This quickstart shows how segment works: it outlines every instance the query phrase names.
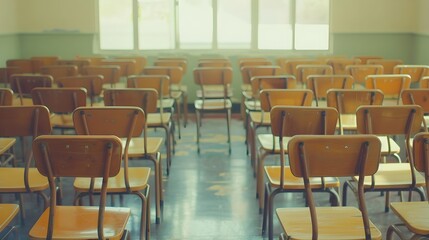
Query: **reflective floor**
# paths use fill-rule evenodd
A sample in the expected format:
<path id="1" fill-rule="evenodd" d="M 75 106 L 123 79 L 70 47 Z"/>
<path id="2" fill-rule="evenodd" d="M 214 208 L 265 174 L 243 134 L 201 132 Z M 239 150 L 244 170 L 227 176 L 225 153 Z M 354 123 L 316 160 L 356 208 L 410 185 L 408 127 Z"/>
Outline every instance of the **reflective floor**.
<path id="1" fill-rule="evenodd" d="M 258 212 L 258 202 L 255 196 L 255 180 L 249 158 L 246 154 L 245 139 L 245 133 L 242 122 L 236 115 L 232 123 L 232 154 L 228 155 L 228 146 L 226 142 L 226 121 L 220 117 L 206 115 L 202 125 L 201 153 L 197 154 L 195 123 L 191 120 L 186 128 L 182 128 L 182 138 L 177 140 L 176 148 L 169 176 L 164 176 L 164 203 L 160 225 L 155 223 L 155 210 L 153 193 L 151 201 L 151 239 L 263 239 L 261 232 L 262 215 Z M 384 198 L 378 193 L 367 194 L 367 204 L 371 220 L 376 224 L 384 235 L 388 225 L 399 221 L 392 213 L 384 213 Z M 42 211 L 42 204 L 35 195 L 25 194 L 25 205 L 26 215 L 25 224 L 15 221 L 19 226 L 19 239 L 26 239 L 29 230 Z M 114 199 L 114 203 L 108 202 L 116 206 L 123 205 L 132 209 L 132 216 L 127 227 L 131 232 L 132 239 L 138 239 L 139 232 L 140 210 L 140 203 L 138 198 L 133 196 L 125 196 L 122 205 L 118 197 Z M 304 206 L 304 199 L 302 194 L 298 193 L 279 194 L 276 200 L 275 207 L 289 207 Z M 73 197 L 73 193 L 71 185 L 72 180 L 65 180 L 64 185 L 66 198 L 64 204 L 70 204 Z M 317 205 L 328 205 L 328 194 L 316 194 Z M 274 235 L 276 239 L 282 230 L 275 219 L 274 226 Z M 355 197 L 350 193 L 348 197 L 349 205 L 356 206 Z M 1 197 L 3 202 L 10 202 L 14 200 L 14 196 L 5 196 Z M 131 164 L 142 166 L 152 164 L 136 160 Z M 278 164 L 275 158 L 269 158 L 265 164 Z M 398 201 L 398 195 L 391 193 L 391 201 Z M 159 130 L 150 134 L 162 136 L 163 131 Z M 165 160 L 165 148 L 162 154 Z M 155 184 L 151 183 L 152 192 Z"/>

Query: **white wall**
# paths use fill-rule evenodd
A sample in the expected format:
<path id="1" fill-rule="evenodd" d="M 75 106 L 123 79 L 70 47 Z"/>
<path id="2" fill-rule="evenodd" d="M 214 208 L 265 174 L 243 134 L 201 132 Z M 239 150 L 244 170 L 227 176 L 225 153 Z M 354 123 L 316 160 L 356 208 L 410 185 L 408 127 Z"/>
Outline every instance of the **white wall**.
<path id="1" fill-rule="evenodd" d="M 403 0 L 332 0 L 332 33 L 408 33 L 417 31 L 417 26 L 416 22 L 418 19 L 416 12 L 418 3 L 417 1 Z M 427 11 L 429 4 L 427 0 L 418 0 L 426 6 Z M 421 15 L 425 15 L 423 9 L 420 8 Z M 425 24 L 426 26 L 428 22 L 426 18 Z"/>
<path id="2" fill-rule="evenodd" d="M 84 33 L 92 33 L 96 31 L 95 22 L 96 18 L 95 14 L 96 10 L 95 4 L 96 0 L 30 0 L 8 0 L 11 1 L 16 1 L 19 14 L 17 14 L 17 22 L 18 32 L 39 32 L 74 31 Z"/>
<path id="3" fill-rule="evenodd" d="M 16 15 L 16 4 L 15 0 L 0 0 L 0 34 L 6 34 L 15 33 L 17 32 Z"/>

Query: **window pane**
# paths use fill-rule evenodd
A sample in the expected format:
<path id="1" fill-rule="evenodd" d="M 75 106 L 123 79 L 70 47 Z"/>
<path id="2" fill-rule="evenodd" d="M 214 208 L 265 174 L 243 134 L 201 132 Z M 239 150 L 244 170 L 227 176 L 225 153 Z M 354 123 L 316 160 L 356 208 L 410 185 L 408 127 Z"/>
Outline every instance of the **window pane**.
<path id="1" fill-rule="evenodd" d="M 174 21 L 174 1 L 168 0 L 138 0 L 139 4 L 139 20 L 138 18 L 139 46 L 140 49 L 173 49 L 175 46 Z"/>
<path id="2" fill-rule="evenodd" d="M 296 2 L 296 14 L 295 37 L 295 48 L 301 50 L 325 50 L 329 49 L 329 1 L 311 0 L 300 0 Z"/>
<path id="3" fill-rule="evenodd" d="M 177 3 L 179 3 L 179 25 L 180 43 L 180 47 L 186 49 L 206 49 L 212 47 L 213 25 L 213 15 L 212 0 L 182 0 Z"/>
<path id="4" fill-rule="evenodd" d="M 259 13 L 258 36 L 258 49 L 292 49 L 292 30 L 290 8 L 290 0 L 259 0 Z"/>
<path id="5" fill-rule="evenodd" d="M 251 0 L 218 0 L 218 48 L 240 49 L 247 48 L 247 49 L 251 47 Z"/>
<path id="6" fill-rule="evenodd" d="M 100 44 L 100 48 L 108 50 L 123 49 L 133 49 L 133 28 L 132 5 L 132 0 L 121 1 L 113 0 L 99 0 L 99 4 Z"/>

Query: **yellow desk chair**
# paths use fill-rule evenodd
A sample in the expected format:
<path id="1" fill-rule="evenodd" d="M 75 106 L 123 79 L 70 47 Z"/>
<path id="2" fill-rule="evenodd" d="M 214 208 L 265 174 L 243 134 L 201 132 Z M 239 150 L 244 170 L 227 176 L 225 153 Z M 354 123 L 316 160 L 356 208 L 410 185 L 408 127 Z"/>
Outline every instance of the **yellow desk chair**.
<path id="1" fill-rule="evenodd" d="M 355 65 L 360 64 L 360 60 L 358 59 L 340 58 L 333 58 L 335 59 L 330 59 L 325 63 L 327 64 L 331 66 L 332 66 L 333 72 L 333 74 L 338 75 L 346 75 L 348 74 L 346 68 L 347 66 L 351 65 Z"/>
<path id="2" fill-rule="evenodd" d="M 312 90 L 315 98 L 316 106 L 326 106 L 326 102 L 321 104 L 322 101 L 326 101 L 327 94 L 328 90 L 333 89 L 352 89 L 354 81 L 350 75 L 307 75 L 307 81 L 306 88 Z"/>
<path id="3" fill-rule="evenodd" d="M 402 74 L 383 74 L 379 75 L 368 75 L 366 78 L 366 89 L 378 89 L 382 91 L 384 95 L 384 104 L 390 105 L 399 104 L 400 102 L 400 95 L 403 89 L 410 89 L 411 79 L 410 75 Z M 391 102 L 386 102 L 386 100 Z"/>
<path id="4" fill-rule="evenodd" d="M 329 89 L 326 98 L 328 107 L 332 107 L 336 108 L 339 113 L 338 126 L 341 135 L 348 131 L 356 132 L 356 111 L 359 106 L 366 105 L 382 105 L 384 96 L 380 90 L 375 89 L 371 90 L 348 89 Z"/>
<path id="5" fill-rule="evenodd" d="M 428 76 L 429 76 L 429 65 L 396 65 L 393 70 L 393 73 L 396 74 L 406 74 L 410 75 L 411 79 L 411 83 L 418 83 L 423 77 Z"/>
<path id="6" fill-rule="evenodd" d="M 100 105 L 104 105 L 99 101 L 102 99 L 103 81 L 103 76 L 99 75 L 85 75 L 87 76 L 82 76 L 66 77 L 57 79 L 57 84 L 59 88 L 82 88 L 86 89 L 87 96 L 90 101 L 90 105 L 93 106 L 97 104 Z"/>
<path id="7" fill-rule="evenodd" d="M 405 89 L 401 91 L 401 96 L 402 104 L 405 105 L 418 105 L 423 108 L 424 115 L 423 128 L 427 131 L 429 123 L 429 89 Z"/>
<path id="8" fill-rule="evenodd" d="M 355 81 L 354 85 L 354 89 L 365 88 L 365 84 L 366 78 L 369 75 L 376 75 L 383 74 L 383 66 L 381 65 L 364 65 L 358 64 L 360 65 L 350 65 L 346 66 L 346 74 L 351 75 Z"/>
<path id="9" fill-rule="evenodd" d="M 19 205 L 15 204 L 10 204 L 0 203 L 0 239 L 6 239 L 7 236 L 16 230 L 15 226 L 10 226 L 10 224 L 18 213 L 19 211 Z"/>
<path id="10" fill-rule="evenodd" d="M 121 169 L 122 147 L 121 140 L 114 136 L 41 136 L 36 138 L 33 144 L 34 155 L 38 171 L 49 180 L 51 199 L 50 205 L 39 218 L 28 234 L 31 239 L 129 239 L 128 233 L 125 228 L 131 212 L 129 208 L 106 207 L 106 192 L 117 177 Z M 91 189 L 98 189 L 100 193 L 99 206 L 57 206 L 55 193 L 56 185 L 55 179 L 63 177 L 96 178 L 101 180 L 91 182 Z"/>
<path id="11" fill-rule="evenodd" d="M 370 178 L 366 178 L 364 182 L 365 192 L 386 192 L 385 212 L 389 211 L 389 191 L 409 191 L 411 196 L 411 191 L 416 191 L 424 201 L 425 197 L 422 188 L 425 185 L 424 178 L 421 174 L 415 171 L 414 164 L 412 160 L 410 139 L 413 135 L 421 130 L 423 118 L 423 111 L 421 107 L 416 105 L 404 105 L 400 106 L 362 106 L 358 108 L 356 113 L 357 131 L 360 134 L 377 134 L 382 142 L 381 156 L 384 157 L 400 150 L 393 147 L 397 144 L 391 138 L 391 136 L 403 136 L 405 147 L 405 161 L 397 163 L 380 163 L 379 170 Z M 347 206 L 347 192 L 349 187 L 355 194 L 357 190 L 356 185 L 360 178 L 356 176 L 344 182 L 343 189 L 343 206 Z"/>
<path id="12" fill-rule="evenodd" d="M 371 176 L 377 171 L 381 145 L 379 139 L 375 136 L 366 135 L 318 136 L 295 136 L 288 143 L 289 158 L 291 175 L 303 182 L 306 195 L 306 203 L 309 207 L 278 208 L 276 212 L 283 229 L 280 239 L 312 240 L 317 239 L 337 239 L 348 240 L 364 239 L 369 240 L 373 239 L 382 240 L 382 234 L 373 223 L 369 220 L 363 190 L 363 179 L 367 176 Z M 361 180 L 358 185 L 358 207 L 317 207 L 313 196 L 314 188 L 314 180 L 319 178 L 352 176 L 357 174 Z M 281 161 L 284 165 L 285 159 L 281 154 Z"/>
<path id="13" fill-rule="evenodd" d="M 193 72 L 195 84 L 200 87 L 201 98 L 195 100 L 194 105 L 196 113 L 197 141 L 197 150 L 200 154 L 200 140 L 201 134 L 200 130 L 202 119 L 202 114 L 206 112 L 212 112 L 221 111 L 226 113 L 227 126 L 227 135 L 228 151 L 231 155 L 231 144 L 230 129 L 231 113 L 232 103 L 229 96 L 228 91 L 229 88 L 232 83 L 232 69 L 228 67 L 201 67 L 199 68 L 195 68 Z M 212 86 L 222 86 L 222 96 L 218 96 L 217 98 L 212 98 L 213 96 L 209 93 L 207 93 L 206 88 L 210 88 Z"/>
<path id="14" fill-rule="evenodd" d="M 272 135 L 276 138 L 271 138 L 272 154 L 282 155 L 289 153 L 287 146 L 289 139 L 296 135 L 333 135 L 335 132 L 336 124 L 338 117 L 338 113 L 335 108 L 293 107 L 277 106 L 270 111 Z M 268 230 L 268 239 L 273 240 L 273 229 L 274 199 L 277 194 L 289 192 L 305 192 L 303 179 L 295 177 L 292 173 L 290 167 L 285 165 L 285 161 L 281 161 L 281 164 L 276 166 L 265 166 L 265 173 L 268 180 L 265 185 L 264 206 L 264 213 L 262 227 L 262 235 Z M 330 201 L 332 205 L 340 205 L 340 198 L 337 190 L 340 186 L 340 179 L 329 177 L 331 178 L 312 178 L 311 187 L 313 191 L 326 192 L 330 194 Z"/>
<path id="15" fill-rule="evenodd" d="M 429 235 L 429 223 L 428 219 L 429 211 L 429 206 L 428 201 L 422 201 L 418 202 L 399 202 L 391 203 L 390 207 L 394 213 L 398 216 L 401 221 L 401 223 L 390 225 L 387 231 L 387 239 L 389 240 L 393 239 L 394 232 L 401 240 L 410 239 L 416 239 L 427 238 Z M 426 189 L 426 193 L 428 196 L 429 182 L 429 136 L 427 132 L 423 133 L 420 133 L 416 135 L 413 141 L 413 151 L 412 160 L 417 171 L 423 172 L 425 177 Z M 410 232 L 413 234 L 411 238 L 406 237 L 406 232 Z M 401 230 L 405 225 L 407 231 Z"/>
<path id="16" fill-rule="evenodd" d="M 308 76 L 313 75 L 331 75 L 333 74 L 333 70 L 332 66 L 325 64 L 301 64 L 296 66 L 296 76 L 295 74 L 298 83 L 304 88 L 306 87 L 307 83 Z"/>
<path id="17" fill-rule="evenodd" d="M 40 68 L 40 73 L 45 75 L 49 75 L 52 76 L 54 83 L 57 83 L 57 79 L 61 78 L 66 77 L 78 76 L 79 74 L 77 66 L 71 65 L 51 65 L 47 66 L 44 66 Z"/>
<path id="18" fill-rule="evenodd" d="M 64 60 L 66 59 L 61 59 L 57 61 L 57 65 L 67 65 L 76 66 L 78 70 L 79 75 L 83 74 L 83 68 L 90 65 L 90 60 L 86 59 L 72 59 Z"/>
<path id="19" fill-rule="evenodd" d="M 140 226 L 140 239 L 143 239 L 148 233 L 150 223 L 149 212 L 149 187 L 148 183 L 151 169 L 147 167 L 129 167 L 129 159 L 136 151 L 143 152 L 142 159 L 147 159 L 159 163 L 160 154 L 158 151 L 163 139 L 153 138 L 148 138 L 146 134 L 146 128 L 145 115 L 142 109 L 137 107 L 101 107 L 99 108 L 87 107 L 75 109 L 73 117 L 77 135 L 113 135 L 120 138 L 123 146 L 123 160 L 122 167 L 115 179 L 106 187 L 107 194 L 120 195 L 127 194 L 131 194 L 139 197 L 141 201 Z M 90 178 L 76 178 L 74 182 L 74 188 L 77 194 L 75 200 L 76 204 L 83 196 L 89 195 L 92 202 L 92 195 L 102 193 L 100 177 L 92 181 Z M 160 189 L 156 189 L 155 203 L 156 207 L 156 221 L 159 222 L 160 218 Z M 156 188 L 160 187 L 159 167 L 155 169 L 155 181 Z M 93 181 L 95 181 L 95 185 L 91 186 Z M 143 133 L 144 137 L 140 137 Z"/>
<path id="20" fill-rule="evenodd" d="M 103 87 L 110 88 L 121 87 L 119 83 L 120 82 L 121 72 L 120 67 L 116 65 L 108 65 L 104 66 L 102 65 L 92 65 L 92 64 L 89 66 L 85 66 L 83 69 L 83 74 L 81 75 L 99 75 L 103 76 Z"/>
<path id="21" fill-rule="evenodd" d="M 403 61 L 398 59 L 369 59 L 367 62 L 368 65 L 379 65 L 383 66 L 383 73 L 386 74 L 393 74 L 395 66 L 404 64 L 403 63 Z"/>
<path id="22" fill-rule="evenodd" d="M 53 84 L 53 80 L 52 76 L 48 75 L 32 74 L 16 74 L 11 76 L 10 86 L 16 95 L 14 99 L 13 105 L 18 106 L 29 106 L 33 105 L 31 92 L 33 88 L 39 87 L 48 88 L 52 88 Z"/>
<path id="23" fill-rule="evenodd" d="M 43 106 L 0 106 L 0 138 L 5 150 L 12 148 L 15 143 L 15 137 L 30 137 L 33 139 L 40 135 L 46 135 L 51 133 L 50 115 L 48 109 Z M 0 194 L 15 194 L 19 199 L 21 223 L 25 222 L 24 204 L 22 194 L 27 193 L 36 193 L 43 199 L 45 209 L 48 204 L 48 199 L 44 192 L 48 187 L 48 180 L 38 172 L 36 168 L 32 167 L 32 151 L 26 151 L 24 147 L 22 152 L 24 167 L 0 167 Z"/>

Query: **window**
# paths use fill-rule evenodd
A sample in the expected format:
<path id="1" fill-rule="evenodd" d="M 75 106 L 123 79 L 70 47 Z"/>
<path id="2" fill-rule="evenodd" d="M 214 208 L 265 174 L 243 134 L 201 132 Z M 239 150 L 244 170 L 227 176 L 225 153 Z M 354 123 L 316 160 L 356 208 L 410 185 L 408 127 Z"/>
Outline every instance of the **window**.
<path id="1" fill-rule="evenodd" d="M 230 49 L 263 50 L 329 50 L 329 29 L 330 1 L 310 0 L 124 0 L 120 1 L 112 0 L 99 0 L 99 16 L 100 50 L 152 50 L 175 49 Z"/>

